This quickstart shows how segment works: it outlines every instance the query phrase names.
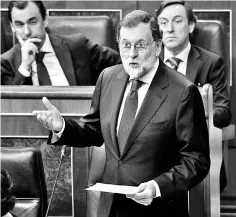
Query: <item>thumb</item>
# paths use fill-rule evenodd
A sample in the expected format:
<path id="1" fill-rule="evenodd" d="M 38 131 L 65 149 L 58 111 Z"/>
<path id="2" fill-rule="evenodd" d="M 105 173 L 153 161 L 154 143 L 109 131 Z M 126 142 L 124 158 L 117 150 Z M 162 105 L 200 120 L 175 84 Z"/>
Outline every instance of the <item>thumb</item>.
<path id="1" fill-rule="evenodd" d="M 145 182 L 146 183 L 141 183 L 138 187 L 138 188 L 137 192 L 141 192 L 145 189 L 147 188 L 147 183 Z"/>
<path id="2" fill-rule="evenodd" d="M 43 97 L 42 99 L 43 103 L 46 107 L 47 109 L 51 111 L 55 109 L 55 108 L 46 97 Z"/>

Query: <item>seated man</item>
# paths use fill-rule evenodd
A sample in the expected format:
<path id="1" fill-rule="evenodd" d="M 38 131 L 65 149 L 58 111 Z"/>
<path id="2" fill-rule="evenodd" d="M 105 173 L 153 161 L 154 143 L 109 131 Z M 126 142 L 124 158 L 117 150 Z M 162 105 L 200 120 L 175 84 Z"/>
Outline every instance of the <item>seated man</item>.
<path id="1" fill-rule="evenodd" d="M 228 126 L 231 120 L 231 114 L 229 106 L 229 95 L 227 91 L 227 83 L 224 68 L 224 63 L 223 58 L 213 53 L 192 44 L 190 44 L 189 36 L 194 30 L 196 23 L 196 19 L 190 5 L 183 1 L 163 1 L 160 6 L 157 13 L 158 22 L 162 33 L 162 40 L 164 47 L 160 56 L 165 63 L 167 65 L 183 74 L 191 81 L 197 85 L 201 86 L 207 83 L 211 84 L 213 89 L 214 111 L 214 125 L 220 128 Z M 222 163 L 221 178 L 221 192 L 226 185 L 226 177 L 224 165 Z"/>
<path id="2" fill-rule="evenodd" d="M 209 82 L 212 86 L 214 95 L 214 125 L 220 128 L 228 126 L 231 120 L 231 114 L 229 106 L 229 95 L 227 91 L 227 83 L 224 68 L 224 62 L 222 58 L 215 54 L 197 46 L 190 44 L 189 36 L 194 30 L 196 23 L 196 19 L 191 7 L 183 1 L 163 1 L 157 13 L 160 30 L 163 36 L 162 40 L 164 45 L 163 53 L 160 55 L 166 64 L 171 67 L 172 63 L 169 59 L 172 57 L 178 58 L 180 62 L 176 70 L 187 76 L 188 79 L 197 85 L 201 86 Z"/>
<path id="3" fill-rule="evenodd" d="M 120 58 L 119 53 L 110 48 L 94 45 L 90 45 L 89 40 L 80 34 L 74 39 L 67 39 L 54 35 L 45 33 L 48 21 L 45 7 L 41 1 L 10 1 L 8 8 L 8 16 L 13 33 L 15 33 L 19 43 L 1 56 L 1 85 L 49 85 L 56 86 L 89 85 L 95 85 L 100 72 L 106 67 L 120 63 Z"/>

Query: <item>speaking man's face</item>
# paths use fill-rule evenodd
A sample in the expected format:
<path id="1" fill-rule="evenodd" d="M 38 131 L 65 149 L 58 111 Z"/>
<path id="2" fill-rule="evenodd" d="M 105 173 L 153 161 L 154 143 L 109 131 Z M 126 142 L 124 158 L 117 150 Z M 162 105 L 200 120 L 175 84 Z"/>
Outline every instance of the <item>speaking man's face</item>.
<path id="1" fill-rule="evenodd" d="M 152 69 L 154 64 L 156 61 L 159 54 L 160 46 L 156 41 L 153 41 L 153 39 L 149 24 L 141 23 L 134 27 L 121 27 L 120 32 L 119 48 L 122 61 L 124 67 L 126 72 L 128 73 L 131 78 L 136 78 L 141 77 L 146 74 Z"/>

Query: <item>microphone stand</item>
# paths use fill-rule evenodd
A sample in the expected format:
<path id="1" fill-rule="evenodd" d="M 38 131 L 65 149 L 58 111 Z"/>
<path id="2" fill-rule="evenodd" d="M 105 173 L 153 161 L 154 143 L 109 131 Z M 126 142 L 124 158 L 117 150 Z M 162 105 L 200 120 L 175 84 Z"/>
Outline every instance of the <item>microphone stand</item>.
<path id="1" fill-rule="evenodd" d="M 65 155 L 65 150 L 67 146 L 65 145 L 63 145 L 61 151 L 61 156 L 58 170 L 54 184 L 51 195 L 49 203 L 45 217 L 48 217 L 48 214 L 52 200 L 55 188 L 57 181 L 61 166 L 62 161 Z"/>

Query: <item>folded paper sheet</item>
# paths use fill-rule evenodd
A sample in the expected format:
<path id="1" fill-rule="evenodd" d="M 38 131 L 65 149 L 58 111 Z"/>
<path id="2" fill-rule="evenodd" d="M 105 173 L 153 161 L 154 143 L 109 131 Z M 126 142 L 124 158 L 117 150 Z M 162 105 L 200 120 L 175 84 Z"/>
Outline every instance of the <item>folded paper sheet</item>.
<path id="1" fill-rule="evenodd" d="M 85 189 L 86 190 L 97 191 L 113 193 L 124 194 L 133 194 L 137 191 L 137 187 L 121 185 L 104 184 L 102 183 L 96 183 L 96 184 L 92 186 Z"/>

